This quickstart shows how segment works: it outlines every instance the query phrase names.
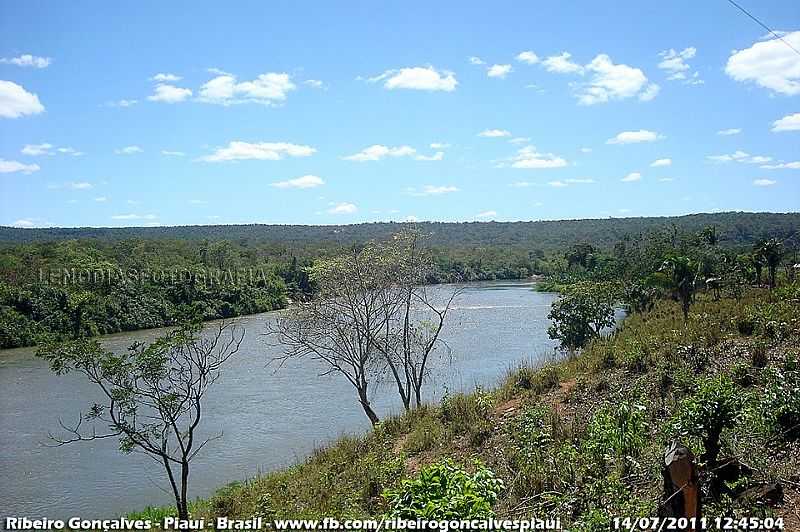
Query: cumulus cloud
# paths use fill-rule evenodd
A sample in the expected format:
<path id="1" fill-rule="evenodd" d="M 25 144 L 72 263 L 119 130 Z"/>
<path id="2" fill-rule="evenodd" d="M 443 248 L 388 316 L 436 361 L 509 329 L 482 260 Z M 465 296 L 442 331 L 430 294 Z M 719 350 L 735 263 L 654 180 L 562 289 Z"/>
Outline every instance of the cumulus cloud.
<path id="1" fill-rule="evenodd" d="M 415 196 L 427 196 L 440 195 L 457 192 L 460 190 L 454 186 L 442 186 L 426 185 L 421 189 L 417 189 L 412 187 L 407 189 L 409 194 Z"/>
<path id="2" fill-rule="evenodd" d="M 450 147 L 451 145 L 448 143 L 435 142 L 430 144 L 430 148 L 435 149 L 445 149 Z"/>
<path id="3" fill-rule="evenodd" d="M 389 90 L 404 89 L 432 91 L 441 91 L 450 92 L 456 89 L 458 82 L 453 72 L 444 70 L 440 71 L 431 66 L 425 67 L 410 67 L 393 70 L 388 70 L 377 76 L 369 79 L 366 81 L 373 82 L 383 81 L 383 87 Z"/>
<path id="4" fill-rule="evenodd" d="M 729 129 L 725 129 L 717 131 L 717 135 L 724 136 L 730 136 L 739 134 L 743 131 L 742 130 L 741 128 L 727 128 Z"/>
<path id="5" fill-rule="evenodd" d="M 45 68 L 51 64 L 52 59 L 48 57 L 41 57 L 28 54 L 24 54 L 17 57 L 7 58 L 0 58 L 0 63 L 5 64 L 10 64 L 23 67 L 31 67 L 40 69 Z"/>
<path id="6" fill-rule="evenodd" d="M 219 162 L 241 160 L 280 160 L 286 157 L 306 157 L 315 153 L 316 149 L 309 146 L 282 142 L 273 143 L 273 142 L 252 143 L 240 141 L 230 141 L 227 147 L 220 147 L 216 149 L 214 153 L 200 158 L 201 161 L 210 162 Z"/>
<path id="7" fill-rule="evenodd" d="M 786 41 L 796 49 L 800 49 L 800 31 L 787 33 L 782 37 L 785 43 L 776 38 L 755 43 L 750 47 L 743 50 L 732 52 L 726 64 L 725 71 L 728 76 L 737 81 L 751 83 L 781 94 L 790 95 L 800 94 L 800 55 L 786 45 Z"/>
<path id="8" fill-rule="evenodd" d="M 800 131 L 800 113 L 794 113 L 786 116 L 773 122 L 771 131 L 775 132 L 796 131 Z"/>
<path id="9" fill-rule="evenodd" d="M 36 226 L 36 223 L 34 221 L 26 219 L 21 219 L 17 220 L 11 224 L 12 227 L 23 228 L 31 228 Z"/>
<path id="10" fill-rule="evenodd" d="M 290 188 L 303 189 L 319 187 L 325 184 L 323 179 L 314 175 L 306 175 L 296 178 L 272 183 L 272 186 L 278 188 Z"/>
<path id="11" fill-rule="evenodd" d="M 738 150 L 731 154 L 714 155 L 708 156 L 707 159 L 714 162 L 722 163 L 735 162 L 751 164 L 761 164 L 766 163 L 772 160 L 772 158 L 767 156 L 754 156 L 741 150 Z"/>
<path id="12" fill-rule="evenodd" d="M 561 54 L 548 57 L 542 61 L 542 65 L 550 72 L 569 74 L 574 73 L 582 74 L 584 70 L 584 67 L 572 61 L 571 60 L 571 54 L 567 52 L 562 52 Z"/>
<path id="13" fill-rule="evenodd" d="M 662 51 L 659 55 L 663 60 L 658 64 L 658 68 L 664 70 L 668 75 L 667 80 L 682 80 L 687 84 L 701 84 L 704 82 L 699 79 L 698 71 L 691 75 L 687 75 L 691 67 L 686 61 L 695 57 L 697 50 L 693 47 L 688 47 L 680 51 L 672 49 Z"/>
<path id="14" fill-rule="evenodd" d="M 316 89 L 324 89 L 326 88 L 324 82 L 320 80 L 314 79 L 309 79 L 304 81 L 303 80 L 303 84 Z"/>
<path id="15" fill-rule="evenodd" d="M 22 148 L 21 153 L 26 155 L 33 156 L 55 155 L 57 153 L 75 156 L 83 155 L 83 153 L 71 147 L 56 147 L 49 143 L 44 143 L 40 144 L 27 144 Z"/>
<path id="16" fill-rule="evenodd" d="M 37 114 L 44 112 L 45 108 L 40 102 L 38 96 L 25 90 L 23 87 L 13 82 L 0 80 L 0 118 L 17 118 L 23 116 Z"/>
<path id="17" fill-rule="evenodd" d="M 415 156 L 415 160 L 424 161 L 439 161 L 443 160 L 444 152 L 440 151 L 436 151 L 433 155 L 425 155 L 419 154 Z"/>
<path id="18" fill-rule="evenodd" d="M 627 131 L 621 132 L 614 137 L 606 141 L 606 144 L 626 144 L 648 142 L 652 142 L 663 138 L 664 137 L 656 132 L 642 129 L 637 131 Z"/>
<path id="19" fill-rule="evenodd" d="M 654 161 L 649 165 L 652 167 L 662 167 L 669 166 L 672 164 L 672 160 L 669 158 L 662 158 Z"/>
<path id="20" fill-rule="evenodd" d="M 783 162 L 775 164 L 766 164 L 761 166 L 761 168 L 766 169 L 800 169 L 800 161 L 793 161 L 791 162 Z"/>
<path id="21" fill-rule="evenodd" d="M 658 93 L 660 89 L 657 84 L 649 82 L 642 70 L 623 64 L 615 64 L 607 54 L 599 54 L 585 68 L 586 72 L 592 75 L 588 82 L 574 85 L 579 103 L 583 105 L 592 105 L 605 102 L 635 97 L 642 101 L 652 100 Z"/>
<path id="22" fill-rule="evenodd" d="M 181 77 L 171 73 L 158 73 L 150 78 L 150 80 L 159 83 L 171 82 L 175 82 L 181 80 Z"/>
<path id="23" fill-rule="evenodd" d="M 139 100 L 131 99 L 120 99 L 120 100 L 108 102 L 106 105 L 109 107 L 123 107 L 121 108 L 131 107 L 137 104 Z"/>
<path id="24" fill-rule="evenodd" d="M 35 164 L 26 164 L 16 161 L 12 161 L 0 159 L 0 173 L 13 173 L 20 172 L 25 174 L 29 174 L 36 171 L 41 170 L 39 166 Z"/>
<path id="25" fill-rule="evenodd" d="M 490 138 L 507 137 L 511 136 L 510 132 L 506 130 L 496 129 L 488 129 L 479 133 L 478 136 Z"/>
<path id="26" fill-rule="evenodd" d="M 140 146 L 132 145 L 121 148 L 115 150 L 115 153 L 119 155 L 130 155 L 140 153 L 144 151 Z"/>
<path id="27" fill-rule="evenodd" d="M 539 62 L 540 60 L 538 56 L 532 51 L 523 51 L 516 56 L 516 60 L 520 62 L 526 63 L 531 65 Z"/>
<path id="28" fill-rule="evenodd" d="M 620 180 L 623 182 L 635 182 L 640 181 L 642 177 L 641 173 L 637 172 L 632 172 L 627 175 Z"/>
<path id="29" fill-rule="evenodd" d="M 487 219 L 495 217 L 497 214 L 497 212 L 493 210 L 488 210 L 479 213 L 474 217 L 476 218 L 483 219 Z"/>
<path id="30" fill-rule="evenodd" d="M 162 150 L 161 149 L 161 154 L 166 156 L 170 156 L 181 157 L 185 156 L 185 153 L 180 151 Z"/>
<path id="31" fill-rule="evenodd" d="M 357 212 L 357 208 L 355 204 L 347 202 L 341 202 L 333 205 L 327 212 L 330 214 L 337 214 L 335 215 L 344 214 L 352 214 Z"/>
<path id="32" fill-rule="evenodd" d="M 482 59 L 476 56 L 472 56 L 468 58 L 469 62 L 474 65 L 484 65 L 485 63 Z"/>
<path id="33" fill-rule="evenodd" d="M 487 76 L 491 77 L 504 79 L 513 69 L 510 64 L 495 64 L 488 68 L 487 72 Z"/>
<path id="34" fill-rule="evenodd" d="M 413 156 L 417 153 L 415 149 L 407 145 L 392 147 L 377 144 L 372 145 L 353 155 L 343 157 L 343 159 L 358 162 L 377 161 L 387 157 L 396 157 Z"/>
<path id="35" fill-rule="evenodd" d="M 147 99 L 151 101 L 167 103 L 178 103 L 184 101 L 193 95 L 190 89 L 179 87 L 164 83 L 156 85 L 154 94 L 150 95 Z"/>
<path id="36" fill-rule="evenodd" d="M 527 146 L 518 150 L 517 154 L 511 160 L 511 167 L 523 169 L 535 169 L 558 168 L 567 166 L 568 164 L 566 160 L 551 153 L 541 153 L 533 146 Z"/>
<path id="37" fill-rule="evenodd" d="M 754 186 L 765 187 L 774 185 L 778 182 L 770 179 L 763 178 L 761 179 L 756 179 L 752 182 Z"/>
<path id="38" fill-rule="evenodd" d="M 98 196 L 100 197 L 95 197 L 94 200 L 96 202 L 104 202 L 108 201 L 108 198 L 105 196 Z"/>
<path id="39" fill-rule="evenodd" d="M 267 73 L 259 75 L 256 79 L 250 81 L 238 82 L 235 75 L 224 73 L 203 84 L 199 92 L 198 100 L 207 103 L 222 105 L 229 105 L 245 103 L 258 103 L 264 105 L 275 105 L 285 101 L 289 92 L 297 88 L 291 80 L 290 75 L 285 73 Z"/>

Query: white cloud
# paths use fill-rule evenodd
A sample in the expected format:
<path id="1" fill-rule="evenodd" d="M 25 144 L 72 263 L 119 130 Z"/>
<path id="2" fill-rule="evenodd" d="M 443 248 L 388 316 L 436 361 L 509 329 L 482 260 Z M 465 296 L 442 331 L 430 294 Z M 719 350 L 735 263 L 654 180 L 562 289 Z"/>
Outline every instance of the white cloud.
<path id="1" fill-rule="evenodd" d="M 663 51 L 658 55 L 662 57 L 662 61 L 658 64 L 658 68 L 664 70 L 668 75 L 668 80 L 684 80 L 685 83 L 695 85 L 704 83 L 699 78 L 699 73 L 697 72 L 687 78 L 687 74 L 691 67 L 686 61 L 695 57 L 697 50 L 693 47 L 688 47 L 680 51 L 672 49 Z"/>
<path id="2" fill-rule="evenodd" d="M 88 182 L 71 182 L 66 185 L 73 189 L 78 190 L 87 190 L 93 188 L 92 184 Z"/>
<path id="3" fill-rule="evenodd" d="M 316 152 L 316 149 L 309 146 L 292 144 L 284 142 L 272 143 L 263 142 L 261 143 L 251 143 L 240 141 L 230 141 L 227 147 L 220 147 L 212 154 L 200 158 L 201 161 L 210 162 L 218 162 L 240 160 L 280 160 L 286 157 L 305 157 L 310 156 Z"/>
<path id="4" fill-rule="evenodd" d="M 119 155 L 130 155 L 144 152 L 141 147 L 135 145 L 131 145 L 115 150 L 115 153 Z"/>
<path id="5" fill-rule="evenodd" d="M 413 188 L 406 189 L 410 195 L 417 196 L 426 196 L 439 195 L 457 192 L 460 190 L 454 186 L 442 186 L 426 185 L 420 190 Z"/>
<path id="6" fill-rule="evenodd" d="M 783 36 L 784 42 L 777 38 L 754 43 L 750 48 L 732 52 L 726 64 L 725 71 L 728 76 L 737 81 L 744 82 L 753 82 L 760 86 L 784 95 L 795 95 L 800 94 L 800 55 L 786 45 L 787 42 L 796 49 L 800 49 L 800 31 L 794 31 Z"/>
<path id="7" fill-rule="evenodd" d="M 306 175 L 293 179 L 272 183 L 272 186 L 278 188 L 291 188 L 302 189 L 313 188 L 324 185 L 325 183 L 323 179 L 314 175 Z"/>
<path id="8" fill-rule="evenodd" d="M 671 166 L 672 162 L 673 161 L 669 158 L 661 158 L 663 159 L 658 159 L 654 161 L 649 165 L 652 167 L 660 167 Z"/>
<path id="9" fill-rule="evenodd" d="M 161 154 L 166 156 L 170 156 L 181 157 L 185 156 L 185 153 L 180 151 L 162 150 L 161 149 Z"/>
<path id="10" fill-rule="evenodd" d="M 524 144 L 530 142 L 530 137 L 516 137 L 509 140 L 509 143 L 514 144 Z"/>
<path id="11" fill-rule="evenodd" d="M 223 105 L 228 105 L 246 103 L 257 103 L 265 105 L 274 105 L 285 101 L 289 92 L 296 88 L 289 74 L 283 73 L 267 73 L 259 75 L 255 80 L 250 81 L 238 82 L 236 76 L 229 74 L 220 75 L 203 84 L 199 93 L 198 100 L 207 103 Z"/>
<path id="12" fill-rule="evenodd" d="M 161 83 L 156 86 L 154 94 L 147 97 L 149 101 L 168 103 L 178 103 L 184 101 L 192 96 L 192 91 L 186 88 L 182 88 L 169 84 Z"/>
<path id="13" fill-rule="evenodd" d="M 534 185 L 534 184 L 528 181 L 518 181 L 510 184 L 511 187 L 520 188 L 526 188 Z"/>
<path id="14" fill-rule="evenodd" d="M 170 82 L 174 82 L 178 81 L 182 79 L 181 77 L 171 73 L 159 73 L 148 79 L 159 83 Z"/>
<path id="15" fill-rule="evenodd" d="M 17 57 L 9 58 L 0 58 L 0 63 L 6 64 L 10 64 L 23 67 L 31 67 L 40 69 L 45 68 L 51 64 L 52 59 L 48 57 L 44 57 L 34 56 L 30 54 L 24 54 Z"/>
<path id="16" fill-rule="evenodd" d="M 489 210 L 478 213 L 475 217 L 477 218 L 484 219 L 486 219 L 491 218 L 496 216 L 497 212 L 493 210 Z"/>
<path id="17" fill-rule="evenodd" d="M 662 177 L 657 180 L 660 182 L 670 182 L 674 181 L 674 179 L 670 177 Z"/>
<path id="18" fill-rule="evenodd" d="M 584 67 L 570 60 L 571 54 L 567 52 L 562 52 L 561 54 L 548 57 L 542 61 L 542 65 L 544 65 L 547 71 L 552 72 L 569 74 L 570 73 L 574 73 L 583 74 Z"/>
<path id="19" fill-rule="evenodd" d="M 800 131 L 800 113 L 794 113 L 786 116 L 773 122 L 771 131 L 775 132 L 796 131 Z"/>
<path id="20" fill-rule="evenodd" d="M 717 131 L 717 135 L 724 136 L 730 136 L 740 134 L 743 130 L 739 128 L 728 128 L 730 129 L 725 129 Z"/>
<path id="21" fill-rule="evenodd" d="M 420 154 L 415 156 L 415 160 L 424 161 L 439 161 L 443 160 L 444 152 L 438 151 L 429 156 Z"/>
<path id="22" fill-rule="evenodd" d="M 512 65 L 506 64 L 495 64 L 488 68 L 487 72 L 487 76 L 491 77 L 504 79 L 509 73 L 513 71 Z"/>
<path id="23" fill-rule="evenodd" d="M 106 105 L 109 107 L 124 107 L 122 108 L 130 107 L 137 104 L 139 100 L 129 99 L 120 99 L 120 100 L 109 102 Z"/>
<path id="24" fill-rule="evenodd" d="M 0 173 L 12 173 L 21 172 L 25 174 L 29 174 L 36 171 L 41 170 L 39 166 L 35 164 L 27 164 L 21 163 L 17 161 L 11 161 L 0 159 Z"/>
<path id="25" fill-rule="evenodd" d="M 488 129 L 479 133 L 478 136 L 483 137 L 492 138 L 503 137 L 507 137 L 512 136 L 510 132 L 506 130 L 496 129 Z"/>
<path id="26" fill-rule="evenodd" d="M 35 156 L 48 155 L 52 153 L 50 150 L 54 147 L 52 144 L 46 143 L 32 145 L 30 144 L 25 145 L 20 152 L 26 155 Z"/>
<path id="27" fill-rule="evenodd" d="M 352 155 L 343 157 L 343 159 L 357 162 L 376 161 L 380 160 L 386 157 L 396 157 L 413 156 L 417 153 L 415 149 L 406 145 L 394 147 L 390 147 L 378 144 L 367 147 L 360 152 Z"/>
<path id="28" fill-rule="evenodd" d="M 352 214 L 357 212 L 357 207 L 352 203 L 345 202 L 341 202 L 334 205 L 327 211 L 330 214 Z"/>
<path id="29" fill-rule="evenodd" d="M 303 85 L 304 84 L 313 88 L 318 89 L 324 89 L 326 88 L 324 83 L 320 80 L 313 79 L 310 79 L 303 81 Z"/>
<path id="30" fill-rule="evenodd" d="M 563 188 L 568 186 L 568 184 L 563 181 L 557 180 L 553 181 L 548 182 L 548 185 L 555 188 Z"/>
<path id="31" fill-rule="evenodd" d="M 437 150 L 449 148 L 451 145 L 448 143 L 432 143 L 429 145 L 431 149 L 437 149 Z"/>
<path id="32" fill-rule="evenodd" d="M 516 56 L 516 60 L 522 62 L 532 65 L 538 63 L 540 60 L 538 56 L 532 51 L 523 51 Z"/>
<path id="33" fill-rule="evenodd" d="M 584 68 L 593 75 L 588 82 L 574 85 L 579 102 L 583 105 L 592 105 L 609 101 L 637 97 L 642 101 L 650 101 L 659 93 L 659 85 L 649 82 L 642 70 L 623 64 L 615 64 L 607 54 L 599 54 Z"/>
<path id="34" fill-rule="evenodd" d="M 388 70 L 378 76 L 368 79 L 369 82 L 384 81 L 383 87 L 389 90 L 400 89 L 407 89 L 433 91 L 443 91 L 447 92 L 454 91 L 458 84 L 457 80 L 454 73 L 449 71 L 439 71 L 431 66 L 426 67 L 414 67 L 402 68 L 398 70 Z"/>
<path id="35" fill-rule="evenodd" d="M 8 81 L 0 80 L 0 118 L 16 118 L 27 115 L 39 114 L 45 110 L 44 106 L 40 102 L 36 94 L 27 92 L 23 87 L 15 83 Z"/>
<path id="36" fill-rule="evenodd" d="M 793 161 L 791 162 L 784 162 L 775 164 L 767 165 L 762 165 L 761 168 L 766 169 L 800 169 L 800 161 Z"/>
<path id="37" fill-rule="evenodd" d="M 36 226 L 35 222 L 32 221 L 27 219 L 21 219 L 17 220 L 11 224 L 12 227 L 23 228 L 31 228 Z"/>
<path id="38" fill-rule="evenodd" d="M 775 185 L 777 182 L 773 180 L 762 178 L 764 179 L 756 179 L 753 181 L 753 185 L 756 186 L 763 187 Z"/>
<path id="39" fill-rule="evenodd" d="M 641 173 L 637 172 L 632 172 L 627 175 L 621 179 L 621 181 L 626 182 L 633 182 L 640 181 L 642 177 Z"/>
<path id="40" fill-rule="evenodd" d="M 753 156 L 741 150 L 738 150 L 731 154 L 706 156 L 708 160 L 719 163 L 736 162 L 752 164 L 762 164 L 771 161 L 773 158 L 766 156 Z"/>
<path id="41" fill-rule="evenodd" d="M 154 220 L 158 218 L 158 216 L 154 214 L 137 214 L 131 213 L 129 214 L 125 214 L 115 215 L 111 216 L 112 219 L 117 220 Z"/>
<path id="42" fill-rule="evenodd" d="M 590 153 L 592 152 L 592 148 L 584 147 L 583 147 L 579 150 L 583 153 Z"/>
<path id="43" fill-rule="evenodd" d="M 568 164 L 566 160 L 551 153 L 541 153 L 533 146 L 526 146 L 517 151 L 517 155 L 513 157 L 511 166 L 514 168 L 531 169 L 535 169 L 558 168 L 567 166 Z"/>
<path id="44" fill-rule="evenodd" d="M 469 62 L 474 65 L 484 65 L 485 63 L 481 58 L 474 56 L 472 56 L 468 58 Z"/>
<path id="45" fill-rule="evenodd" d="M 621 132 L 614 137 L 606 141 L 606 144 L 626 144 L 648 142 L 653 142 L 663 138 L 663 136 L 655 132 L 642 129 L 637 131 L 627 131 Z"/>
<path id="46" fill-rule="evenodd" d="M 83 153 L 71 147 L 56 147 L 49 143 L 43 143 L 41 144 L 27 144 L 22 148 L 21 153 L 26 155 L 33 156 L 53 155 L 57 152 L 58 153 L 76 156 L 84 155 Z"/>
<path id="47" fill-rule="evenodd" d="M 564 180 L 565 183 L 574 184 L 590 184 L 595 183 L 595 180 L 590 178 L 569 178 Z"/>
<path id="48" fill-rule="evenodd" d="M 105 196 L 98 196 L 100 197 L 95 197 L 94 200 L 96 202 L 105 202 L 109 199 Z"/>

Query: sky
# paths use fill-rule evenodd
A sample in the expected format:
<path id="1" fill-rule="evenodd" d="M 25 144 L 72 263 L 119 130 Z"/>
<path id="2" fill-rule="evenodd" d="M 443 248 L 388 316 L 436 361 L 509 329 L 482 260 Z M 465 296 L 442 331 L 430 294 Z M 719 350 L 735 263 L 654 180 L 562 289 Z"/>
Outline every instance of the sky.
<path id="1" fill-rule="evenodd" d="M 366 2 L 75 2 L 7 1 L 0 3 L 0 224 L 20 227 L 181 225 L 250 223 L 341 224 L 386 220 L 497 221 L 675 215 L 695 212 L 748 211 L 795 212 L 800 206 L 800 1 L 737 1 L 781 37 L 777 38 L 725 0 L 613 3 L 553 0 L 524 2 Z"/>

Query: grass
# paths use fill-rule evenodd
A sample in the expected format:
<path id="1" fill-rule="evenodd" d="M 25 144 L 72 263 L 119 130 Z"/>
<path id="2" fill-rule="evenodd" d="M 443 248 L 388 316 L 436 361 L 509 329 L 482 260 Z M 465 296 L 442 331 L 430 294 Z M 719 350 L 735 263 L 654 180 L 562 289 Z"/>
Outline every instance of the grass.
<path id="1" fill-rule="evenodd" d="M 707 499 L 705 515 L 780 515 L 791 521 L 799 500 L 800 443 L 791 424 L 800 419 L 800 379 L 797 368 L 800 309 L 791 290 L 775 295 L 754 288 L 740 301 L 698 295 L 686 324 L 677 302 L 660 301 L 650 313 L 630 315 L 615 333 L 592 342 L 581 354 L 536 368 L 521 366 L 510 370 L 498 389 L 446 396 L 439 405 L 430 405 L 386 420 L 368 434 L 343 438 L 317 451 L 302 464 L 222 488 L 212 498 L 194 507 L 199 516 L 299 518 L 380 516 L 389 510 L 381 492 L 398 487 L 402 479 L 415 476 L 423 466 L 449 458 L 466 467 L 478 458 L 506 484 L 493 510 L 499 517 L 558 516 L 570 530 L 605 530 L 612 515 L 656 515 L 662 486 L 660 466 L 666 441 L 677 435 L 701 457 L 703 450 L 702 412 L 716 398 L 712 376 L 725 380 L 735 400 L 735 419 L 723 423 L 720 459 L 746 464 L 749 474 L 728 482 L 717 480 L 723 492 Z M 782 482 L 787 503 L 778 509 L 737 498 L 743 489 L 769 482 Z"/>

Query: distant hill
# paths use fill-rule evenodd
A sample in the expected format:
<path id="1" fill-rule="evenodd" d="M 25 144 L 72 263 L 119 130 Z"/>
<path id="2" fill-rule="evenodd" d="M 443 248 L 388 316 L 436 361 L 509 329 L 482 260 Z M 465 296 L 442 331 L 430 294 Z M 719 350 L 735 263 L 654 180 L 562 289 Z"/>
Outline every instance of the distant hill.
<path id="1" fill-rule="evenodd" d="M 432 233 L 432 245 L 444 247 L 502 246 L 533 247 L 544 250 L 559 249 L 576 242 L 589 242 L 600 247 L 610 246 L 626 235 L 633 235 L 673 225 L 684 231 L 699 231 L 708 226 L 715 225 L 722 245 L 745 245 L 768 235 L 786 239 L 797 234 L 800 229 L 800 213 L 759 213 L 726 212 L 696 214 L 673 217 L 646 217 L 520 222 L 465 222 L 461 223 L 421 222 L 413 225 L 424 231 Z M 159 240 L 229 240 L 244 243 L 271 243 L 291 246 L 301 244 L 345 245 L 390 236 L 408 223 L 387 222 L 329 226 L 309 225 L 222 225 L 154 227 L 94 228 L 39 228 L 33 229 L 0 227 L 0 244 L 6 245 L 74 239 L 110 242 L 130 239 Z"/>

